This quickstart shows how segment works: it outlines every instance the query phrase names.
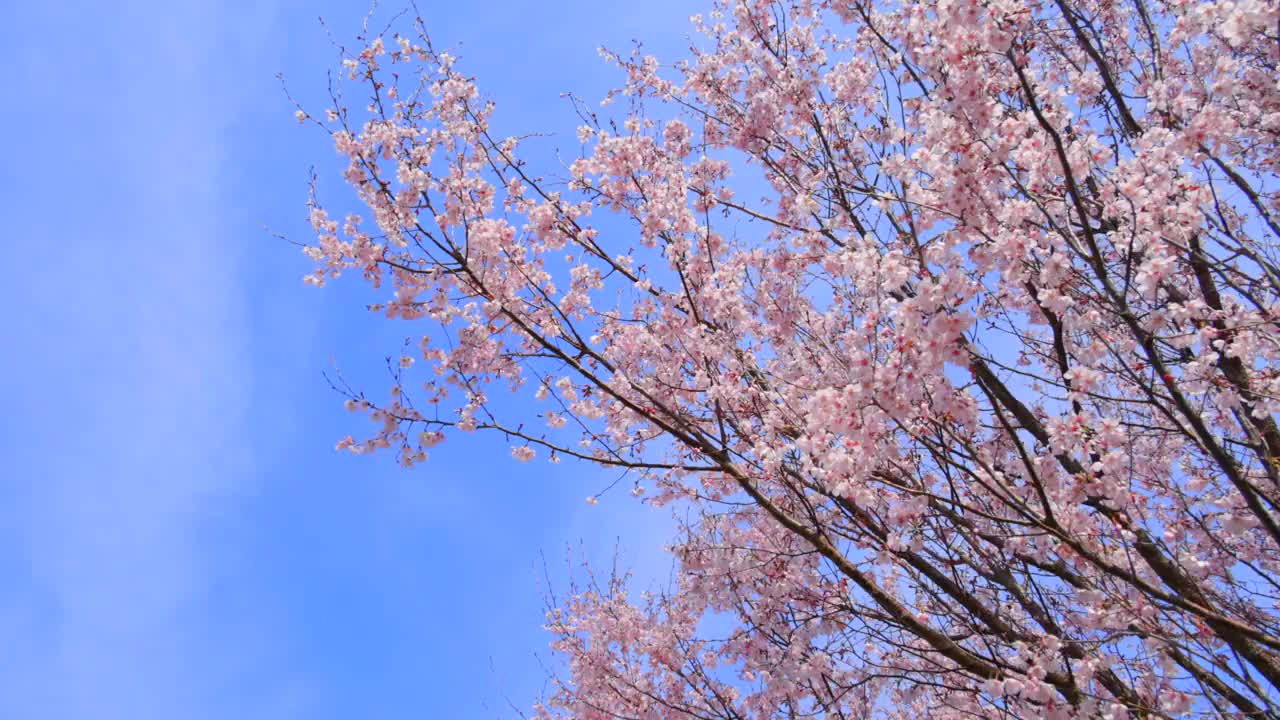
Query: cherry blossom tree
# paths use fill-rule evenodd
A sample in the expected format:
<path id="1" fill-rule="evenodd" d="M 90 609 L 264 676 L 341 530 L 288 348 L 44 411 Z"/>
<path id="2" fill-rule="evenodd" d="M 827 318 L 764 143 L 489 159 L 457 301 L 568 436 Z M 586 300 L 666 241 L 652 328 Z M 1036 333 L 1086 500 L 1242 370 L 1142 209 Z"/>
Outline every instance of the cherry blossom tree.
<path id="1" fill-rule="evenodd" d="M 410 323 L 417 339 L 394 366 L 389 396 L 344 390 L 376 428 L 338 446 L 355 454 L 385 449 L 412 467 L 443 439 L 483 431 L 505 436 L 516 461 L 578 459 L 626 471 L 646 504 L 685 507 L 671 588 L 637 595 L 617 576 L 574 589 L 547 614 L 565 673 L 536 711 L 539 717 L 655 719 L 1280 716 L 1280 191 L 1280 5 L 1274 0 L 723 0 L 693 20 L 689 56 L 671 65 L 642 53 L 605 54 L 625 78 L 599 111 L 574 101 L 583 124 L 569 162 L 538 168 L 527 162 L 529 140 L 491 133 L 495 106 L 418 22 L 406 34 L 366 34 L 344 61 L 344 89 L 323 114 L 298 113 L 329 131 L 364 213 L 338 220 L 312 201 L 314 285 L 355 270 L 382 293 L 374 312 Z M 508 391 L 537 398 L 534 406 L 490 400 Z"/>

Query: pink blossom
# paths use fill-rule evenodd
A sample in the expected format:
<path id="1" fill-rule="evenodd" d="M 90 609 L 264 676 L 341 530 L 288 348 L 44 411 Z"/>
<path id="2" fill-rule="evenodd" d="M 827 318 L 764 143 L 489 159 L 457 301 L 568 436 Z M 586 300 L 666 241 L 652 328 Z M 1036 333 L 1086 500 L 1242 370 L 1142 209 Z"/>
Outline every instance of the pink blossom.
<path id="1" fill-rule="evenodd" d="M 1129 2 L 711 0 L 686 63 L 605 52 L 621 83 L 596 114 L 586 113 L 566 167 L 539 167 L 518 139 L 494 135 L 495 103 L 425 36 L 370 41 L 342 62 L 373 101 L 325 114 L 362 213 L 340 222 L 312 201 L 309 284 L 360 277 L 382 298 L 372 310 L 415 329 L 414 348 L 394 360 L 387 394 L 340 389 L 373 425 L 362 441 L 344 437 L 337 449 L 359 454 L 392 449 L 406 468 L 454 431 L 505 434 L 516 460 L 579 458 L 628 477 L 646 505 L 673 507 L 681 523 L 671 584 L 648 594 L 598 572 L 560 598 L 546 620 L 564 669 L 537 710 L 541 718 L 1010 717 L 1081 718 L 1269 714 L 1280 696 L 1280 618 L 1272 589 L 1280 572 L 1280 275 L 1275 258 L 1280 235 L 1280 98 L 1276 0 Z M 489 399 L 508 392 L 536 397 L 539 409 Z"/>

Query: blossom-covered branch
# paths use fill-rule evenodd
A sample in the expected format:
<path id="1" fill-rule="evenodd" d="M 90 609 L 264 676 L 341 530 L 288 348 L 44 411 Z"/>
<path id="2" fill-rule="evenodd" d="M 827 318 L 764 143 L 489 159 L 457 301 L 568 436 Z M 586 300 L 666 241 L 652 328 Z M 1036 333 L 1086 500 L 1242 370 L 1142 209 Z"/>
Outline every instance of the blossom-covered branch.
<path id="1" fill-rule="evenodd" d="M 579 103 L 581 153 L 568 167 L 536 170 L 521 157 L 527 139 L 493 136 L 494 104 L 423 32 L 364 39 L 343 70 L 366 91 L 363 108 L 333 107 L 318 118 L 349 163 L 344 175 L 368 211 L 339 220 L 313 204 L 315 285 L 354 270 L 387 294 L 375 310 L 421 327 L 419 344 L 393 365 L 394 388 L 383 403 L 346 388 L 351 409 L 370 413 L 378 430 L 340 446 L 358 452 L 387 448 L 411 466 L 452 432 L 502 432 L 517 460 L 570 457 L 628 469 L 647 479 L 649 503 L 683 503 L 697 509 L 675 547 L 679 577 L 670 593 L 634 598 L 619 579 L 576 591 L 548 616 L 568 672 L 538 713 L 574 718 L 1175 717 L 1197 714 L 1280 718 L 1280 324 L 1280 153 L 1280 5 L 1272 1 L 1004 1 L 725 0 L 698 17 L 689 57 L 671 66 L 642 54 L 605 54 L 626 76 L 618 118 L 602 119 Z M 493 392 L 529 393 L 546 407 L 537 417 L 506 417 Z"/>

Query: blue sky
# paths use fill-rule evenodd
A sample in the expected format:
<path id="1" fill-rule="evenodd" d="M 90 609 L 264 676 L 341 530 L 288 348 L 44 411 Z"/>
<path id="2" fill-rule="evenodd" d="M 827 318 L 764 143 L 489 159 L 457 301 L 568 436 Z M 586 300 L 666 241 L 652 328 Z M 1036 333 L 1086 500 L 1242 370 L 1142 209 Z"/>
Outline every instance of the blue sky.
<path id="1" fill-rule="evenodd" d="M 7 157 L 0 170 L 5 229 L 4 348 L 0 368 L 8 410 L 0 416 L 0 718 L 507 718 L 506 699 L 526 709 L 543 684 L 541 553 L 560 582 L 566 547 L 580 542 L 589 556 L 606 559 L 619 536 L 629 563 L 646 579 L 664 576 L 670 524 L 661 512 L 639 508 L 622 489 L 591 508 L 582 498 L 607 486 L 615 476 L 583 465 L 517 464 L 493 438 L 449 440 L 424 468 L 404 473 L 388 457 L 356 458 L 332 452 L 337 438 L 365 428 L 326 387 L 321 375 L 335 360 L 349 378 L 380 390 L 381 359 L 414 329 L 363 313 L 369 292 L 353 278 L 318 291 L 300 283 L 308 261 L 268 230 L 306 238 L 307 168 L 317 164 L 326 200 L 347 202 L 326 137 L 296 124 L 274 75 L 284 71 L 295 95 L 321 109 L 324 72 L 337 62 L 316 17 L 324 15 L 334 33 L 356 33 L 365 3 L 209 1 L 7 6 L 0 36 L 8 54 L 1 120 Z M 609 5 L 585 1 L 456 3 L 418 0 L 437 44 L 453 45 L 499 107 L 500 129 L 555 132 L 572 148 L 573 113 L 559 92 L 599 98 L 618 77 L 595 54 L 600 43 L 624 50 L 633 36 L 669 57 L 683 45 L 690 6 L 679 0 Z"/>

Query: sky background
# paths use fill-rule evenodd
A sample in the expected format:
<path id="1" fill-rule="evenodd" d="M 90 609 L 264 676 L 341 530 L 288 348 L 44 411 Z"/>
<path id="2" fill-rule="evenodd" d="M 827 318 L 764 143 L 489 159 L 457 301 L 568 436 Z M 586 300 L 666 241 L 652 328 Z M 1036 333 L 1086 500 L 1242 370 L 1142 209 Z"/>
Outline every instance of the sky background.
<path id="1" fill-rule="evenodd" d="M 295 122 L 275 75 L 284 72 L 297 98 L 323 109 L 324 73 L 338 63 L 318 16 L 341 38 L 353 37 L 369 5 L 358 2 L 126 2 L 101 4 L 9 3 L 0 15 L 6 70 L 0 117 L 6 157 L 0 168 L 0 208 L 6 221 L 0 387 L 9 406 L 0 423 L 0 718 L 485 718 L 514 716 L 505 703 L 527 709 L 544 685 L 542 554 L 549 560 L 553 589 L 563 589 L 568 546 L 605 561 L 618 541 L 644 583 L 663 577 L 670 562 L 660 550 L 672 531 L 664 512 L 641 508 L 621 485 L 593 508 L 582 500 L 610 484 L 615 475 L 583 465 L 518 464 L 495 438 L 458 437 L 437 448 L 427 466 L 407 472 L 393 467 L 391 455 L 357 458 L 332 451 L 339 437 L 367 430 L 366 420 L 346 413 L 321 376 L 335 362 L 355 385 L 383 391 L 382 362 L 413 329 L 363 312 L 370 292 L 353 276 L 319 291 L 300 282 L 310 263 L 272 231 L 307 240 L 307 177 L 315 164 L 325 200 L 338 209 L 350 200 L 327 137 Z M 620 77 L 595 54 L 599 44 L 625 50 L 633 37 L 668 59 L 684 46 L 690 5 L 683 0 L 610 5 L 584 1 L 460 3 L 418 0 L 437 46 L 452 46 L 498 106 L 498 130 L 558 132 L 556 144 L 572 149 L 575 118 L 561 91 L 598 100 Z"/>

